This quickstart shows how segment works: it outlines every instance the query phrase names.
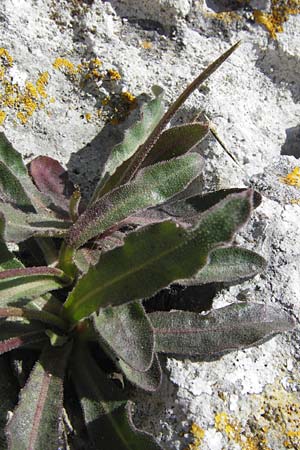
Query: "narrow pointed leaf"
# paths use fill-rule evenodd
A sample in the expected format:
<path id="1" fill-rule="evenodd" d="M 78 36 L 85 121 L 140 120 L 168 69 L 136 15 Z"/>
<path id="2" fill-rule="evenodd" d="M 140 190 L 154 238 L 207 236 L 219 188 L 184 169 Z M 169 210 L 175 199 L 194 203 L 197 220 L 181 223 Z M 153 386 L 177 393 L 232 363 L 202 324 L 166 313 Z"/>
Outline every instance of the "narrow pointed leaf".
<path id="1" fill-rule="evenodd" d="M 187 222 L 193 223 L 193 221 L 198 221 L 199 217 L 202 213 L 230 195 L 236 193 L 245 192 L 248 188 L 234 188 L 230 189 L 224 189 L 201 195 L 196 195 L 181 199 L 172 199 L 165 204 L 156 209 L 163 214 L 168 214 L 177 219 L 182 219 Z M 254 191 L 253 200 L 253 207 L 255 208 L 260 205 L 262 198 L 260 194 L 256 191 Z"/>
<path id="2" fill-rule="evenodd" d="M 40 156 L 31 161 L 29 168 L 29 172 L 35 184 L 41 192 L 51 198 L 55 206 L 57 206 L 62 210 L 69 215 L 69 208 L 70 198 L 74 189 L 74 187 L 70 181 L 67 172 L 57 160 L 47 156 Z"/>
<path id="3" fill-rule="evenodd" d="M 118 305 L 140 299 L 149 297 L 162 288 L 177 280 L 191 277 L 201 269 L 207 262 L 208 253 L 214 248 L 231 241 L 234 235 L 238 230 L 248 219 L 252 209 L 252 200 L 253 194 L 251 190 L 229 196 L 202 215 L 199 224 L 193 229 L 189 231 L 182 228 L 172 222 L 164 222 L 147 227 L 130 234 L 125 241 L 124 245 L 102 255 L 97 265 L 93 267 L 80 279 L 68 298 L 64 306 L 67 318 L 72 321 L 77 321 L 108 305 Z"/>
<path id="4" fill-rule="evenodd" d="M 163 130 L 177 111 L 187 99 L 208 77 L 218 69 L 221 65 L 235 50 L 239 46 L 240 42 L 238 42 L 230 48 L 212 63 L 197 77 L 190 83 L 176 100 L 172 104 L 148 137 L 146 141 L 139 147 L 131 161 L 122 175 L 122 183 L 125 183 L 129 181 L 135 176 L 153 147 L 153 146 L 157 141 Z"/>
<path id="5" fill-rule="evenodd" d="M 14 408 L 17 402 L 18 394 L 18 387 L 16 381 L 14 377 L 8 360 L 5 355 L 0 357 L 0 402 L 1 406 L 0 411 L 0 449 L 5 450 L 8 448 L 5 433 L 5 428 L 9 414 Z"/>
<path id="6" fill-rule="evenodd" d="M 205 315 L 185 311 L 157 312 L 148 314 L 154 328 L 156 339 L 156 351 L 166 353 L 207 356 L 240 349 L 259 344 L 272 335 L 293 329 L 295 324 L 292 318 L 285 312 L 277 308 L 263 304 L 237 303 L 213 311 Z"/>
<path id="7" fill-rule="evenodd" d="M 0 203 L 0 215 L 4 221 L 4 229 L 2 233 L 5 241 L 17 243 L 21 242 L 32 237 L 63 237 L 72 222 L 56 219 L 50 216 L 45 216 L 38 214 L 26 214 L 10 205 L 6 204 Z"/>
<path id="8" fill-rule="evenodd" d="M 131 368 L 144 372 L 149 369 L 153 361 L 154 341 L 152 327 L 142 305 L 138 302 L 132 302 L 132 303 L 119 306 L 114 308 L 110 307 L 101 310 L 99 314 L 93 316 L 94 327 L 99 337 L 99 342 L 104 341 L 105 345 L 113 352 L 114 356 L 123 359 Z"/>
<path id="9" fill-rule="evenodd" d="M 29 323 L 6 319 L 0 319 L 0 354 L 8 352 L 16 348 L 32 343 L 36 342 L 40 342 L 46 339 L 43 326 L 39 322 Z"/>
<path id="10" fill-rule="evenodd" d="M 195 153 L 191 153 L 182 157 L 148 167 L 142 170 L 132 182 L 117 188 L 100 199 L 83 213 L 69 231 L 66 240 L 70 246 L 78 248 L 90 239 L 94 237 L 120 222 L 136 212 L 140 210 L 148 208 L 164 202 L 168 199 L 184 189 L 201 171 L 203 167 L 203 160 L 201 156 Z"/>
<path id="11" fill-rule="evenodd" d="M 43 267 L 32 267 L 28 268 L 22 268 L 6 270 L 0 272 L 0 305 L 3 306 L 14 300 L 37 297 L 49 291 L 61 288 L 64 284 L 65 280 L 65 274 L 60 270 L 55 268 Z"/>
<path id="12" fill-rule="evenodd" d="M 160 446 L 154 442 L 153 438 L 147 433 L 142 432 L 133 425 L 131 414 L 132 406 L 131 402 L 126 401 L 123 393 L 116 385 L 111 382 L 99 368 L 86 349 L 83 351 L 78 348 L 72 360 L 72 378 L 79 398 L 85 421 L 88 434 L 93 448 L 108 448 L 122 450 L 161 450 Z"/>
<path id="13" fill-rule="evenodd" d="M 189 279 L 179 281 L 180 284 L 187 285 L 195 285 L 216 282 L 238 282 L 250 278 L 263 271 L 267 265 L 265 259 L 256 253 L 242 248 L 234 247 L 216 248 L 210 253 L 208 263 L 195 275 Z"/>
<path id="14" fill-rule="evenodd" d="M 160 387 L 161 383 L 161 379 L 162 375 L 161 368 L 158 358 L 155 353 L 151 367 L 147 371 L 143 372 L 137 371 L 139 370 L 134 369 L 128 365 L 121 359 L 118 364 L 120 368 L 126 377 L 131 383 L 140 388 L 148 392 L 154 392 Z"/>
<path id="15" fill-rule="evenodd" d="M 38 191 L 38 190 L 34 185 L 29 176 L 20 154 L 12 146 L 3 133 L 0 133 L 0 198 L 4 201 L 8 201 L 28 210 L 37 210 L 44 209 L 49 203 L 49 199 Z"/>
<path id="16" fill-rule="evenodd" d="M 199 123 L 190 123 L 170 128 L 162 133 L 152 148 L 148 156 L 145 160 L 143 164 L 144 167 L 158 162 L 170 160 L 175 157 L 178 157 L 188 152 L 200 142 L 208 133 L 209 129 L 208 125 Z"/>
<path id="17" fill-rule="evenodd" d="M 63 381 L 65 369 L 70 347 L 68 345 L 64 347 L 53 347 L 45 349 L 41 356 L 40 360 L 35 366 L 26 384 L 21 393 L 21 398 L 12 418 L 7 427 L 8 450 L 57 450 L 58 446 L 59 432 L 59 423 L 61 419 L 63 400 Z"/>
<path id="18" fill-rule="evenodd" d="M 161 118 L 164 112 L 164 106 L 162 102 L 162 90 L 160 89 L 157 96 L 152 100 L 144 105 L 141 112 L 141 120 L 137 122 L 130 128 L 126 131 L 123 141 L 119 144 L 115 146 L 105 166 L 103 175 L 100 180 L 93 196 L 93 201 L 96 201 L 98 197 L 111 190 L 120 183 L 120 179 L 122 178 L 122 170 L 118 170 L 118 175 L 113 179 L 109 179 L 123 163 L 131 157 L 145 140 L 155 127 Z"/>

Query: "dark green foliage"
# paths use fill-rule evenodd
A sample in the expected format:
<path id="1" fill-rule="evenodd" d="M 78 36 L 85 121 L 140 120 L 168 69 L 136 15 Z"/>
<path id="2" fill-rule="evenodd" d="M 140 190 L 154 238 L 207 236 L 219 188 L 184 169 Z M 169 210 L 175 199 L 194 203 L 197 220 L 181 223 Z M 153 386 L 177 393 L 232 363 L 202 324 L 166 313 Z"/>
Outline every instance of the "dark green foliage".
<path id="1" fill-rule="evenodd" d="M 262 257 L 251 251 L 231 245 L 235 235 L 248 220 L 253 210 L 260 203 L 260 194 L 245 188 L 226 190 L 186 198 L 186 189 L 201 172 L 204 165 L 203 158 L 193 151 L 194 146 L 208 133 L 208 125 L 195 122 L 167 129 L 166 125 L 189 95 L 235 50 L 236 44 L 212 64 L 189 85 L 164 114 L 161 89 L 154 88 L 155 98 L 143 107 L 141 120 L 135 123 L 125 134 L 124 140 L 113 149 L 94 193 L 86 209 L 80 214 L 80 194 L 70 183 L 66 172 L 58 162 L 48 157 L 38 157 L 31 162 L 28 173 L 21 156 L 0 133 L 0 448 L 12 450 L 102 449 L 137 450 L 157 450 L 161 448 L 150 435 L 136 429 L 132 420 L 133 404 L 130 400 L 132 385 L 150 392 L 157 390 L 162 382 L 158 352 L 205 356 L 243 348 L 260 342 L 273 334 L 293 328 L 293 321 L 282 311 L 260 304 L 235 304 L 203 315 L 181 311 L 147 313 L 147 299 L 174 282 L 187 286 L 215 282 L 237 282 L 255 275 L 265 269 L 266 263 Z M 8 243 L 19 244 L 19 250 L 9 251 Z M 7 413 L 13 410 L 12 418 L 6 425 Z M 20 352 L 26 350 L 28 358 L 20 359 Z"/>

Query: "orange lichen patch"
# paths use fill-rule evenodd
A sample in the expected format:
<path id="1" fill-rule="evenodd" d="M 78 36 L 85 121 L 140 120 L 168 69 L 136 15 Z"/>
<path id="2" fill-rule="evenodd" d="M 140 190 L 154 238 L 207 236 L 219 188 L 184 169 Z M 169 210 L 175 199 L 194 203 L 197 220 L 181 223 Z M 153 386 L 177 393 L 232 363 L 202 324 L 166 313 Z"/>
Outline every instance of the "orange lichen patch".
<path id="1" fill-rule="evenodd" d="M 43 101 L 48 95 L 45 89 L 49 79 L 49 75 L 47 71 L 40 74 L 36 82 L 27 81 L 24 88 L 22 88 L 16 83 L 12 83 L 9 73 L 9 69 L 13 66 L 13 59 L 3 47 L 0 51 L 0 107 L 3 113 L 2 116 L 2 124 L 7 114 L 6 110 L 12 110 L 16 112 L 16 117 L 20 123 L 24 125 L 36 110 L 44 108 L 45 105 Z"/>
<path id="2" fill-rule="evenodd" d="M 300 199 L 292 199 L 291 198 L 290 203 L 296 205 L 300 205 Z"/>
<path id="3" fill-rule="evenodd" d="M 146 49 L 147 50 L 152 49 L 153 45 L 151 41 L 142 41 L 140 44 L 142 48 Z"/>
<path id="4" fill-rule="evenodd" d="M 85 119 L 89 122 L 90 122 L 92 118 L 92 114 L 90 113 L 86 113 L 85 115 Z"/>
<path id="5" fill-rule="evenodd" d="M 2 62 L 2 64 L 12 67 L 13 65 L 13 59 L 11 55 L 9 53 L 5 48 L 1 47 L 0 50 L 0 58 Z"/>
<path id="6" fill-rule="evenodd" d="M 229 442 L 232 442 L 238 444 L 242 450 L 272 450 L 268 447 L 266 438 L 260 436 L 256 436 L 245 431 L 241 425 L 238 420 L 231 417 L 225 412 L 220 412 L 215 415 L 215 429 L 221 432 L 228 438 Z"/>
<path id="7" fill-rule="evenodd" d="M 0 111 L 0 124 L 1 126 L 4 122 L 6 117 L 6 113 L 4 111 Z"/>
<path id="8" fill-rule="evenodd" d="M 272 0 L 271 5 L 271 13 L 266 13 L 259 10 L 255 10 L 253 14 L 256 22 L 262 24 L 269 32 L 272 38 L 276 40 L 277 33 L 283 32 L 283 24 L 288 20 L 290 15 L 300 14 L 300 0 Z"/>
<path id="9" fill-rule="evenodd" d="M 205 430 L 195 423 L 192 423 L 192 424 L 189 431 L 193 437 L 193 442 L 186 447 L 185 450 L 200 450 L 200 447 L 202 443 L 203 439 L 205 435 Z"/>
<path id="10" fill-rule="evenodd" d="M 74 75 L 78 73 L 78 70 L 74 64 L 66 58 L 59 57 L 54 61 L 53 66 L 54 68 L 60 70 L 64 73 L 70 75 Z"/>
<path id="11" fill-rule="evenodd" d="M 108 68 L 107 73 L 111 80 L 120 80 L 121 78 L 121 76 L 117 70 L 112 69 L 109 69 Z"/>
<path id="12" fill-rule="evenodd" d="M 280 180 L 281 182 L 291 186 L 296 186 L 294 187 L 300 188 L 300 167 L 296 166 L 293 171 L 284 177 L 280 177 Z"/>

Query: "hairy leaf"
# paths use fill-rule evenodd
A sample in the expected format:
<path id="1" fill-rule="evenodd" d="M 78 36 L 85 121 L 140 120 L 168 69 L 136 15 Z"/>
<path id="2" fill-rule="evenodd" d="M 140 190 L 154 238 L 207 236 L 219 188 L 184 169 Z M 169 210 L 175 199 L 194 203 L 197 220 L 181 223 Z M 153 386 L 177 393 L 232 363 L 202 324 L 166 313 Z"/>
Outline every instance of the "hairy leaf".
<path id="1" fill-rule="evenodd" d="M 9 413 L 13 410 L 17 402 L 18 394 L 17 384 L 12 372 L 8 361 L 5 355 L 0 357 L 0 402 L 1 406 L 0 411 L 0 450 L 7 450 L 7 443 L 5 433 L 5 428 Z"/>
<path id="2" fill-rule="evenodd" d="M 5 241 L 18 243 L 35 236 L 38 237 L 63 237 L 72 222 L 56 219 L 54 217 L 39 215 L 41 214 L 27 214 L 7 204 L 0 203 L 0 217 L 4 223 L 4 229 L 2 232 Z"/>
<path id="3" fill-rule="evenodd" d="M 175 157 L 178 157 L 188 152 L 202 140 L 207 134 L 209 129 L 208 125 L 199 123 L 190 123 L 170 128 L 162 133 L 148 155 L 143 164 L 144 167 L 158 162 L 170 160 Z"/>
<path id="4" fill-rule="evenodd" d="M 59 269 L 41 266 L 42 267 L 19 268 L 6 270 L 0 272 L 0 305 L 3 306 L 14 300 L 37 297 L 49 291 L 61 288 L 64 284 L 65 280 L 65 274 Z"/>
<path id="5" fill-rule="evenodd" d="M 49 202 L 47 198 L 39 192 L 32 182 L 27 172 L 21 156 L 12 146 L 3 133 L 0 133 L 0 197 L 3 201 L 7 201 L 29 210 L 40 210 L 45 208 Z"/>
<path id="6" fill-rule="evenodd" d="M 192 93 L 213 73 L 217 70 L 220 66 L 233 52 L 239 45 L 239 42 L 238 42 L 230 48 L 205 69 L 203 72 L 190 83 L 170 107 L 153 130 L 148 136 L 144 143 L 138 148 L 129 164 L 126 167 L 122 174 L 122 183 L 125 183 L 129 181 L 135 176 L 158 139 L 164 129 L 176 112 Z"/>
<path id="7" fill-rule="evenodd" d="M 31 161 L 29 168 L 29 172 L 39 190 L 40 191 L 50 197 L 56 207 L 57 206 L 69 216 L 69 208 L 70 198 L 74 189 L 73 185 L 69 180 L 67 172 L 57 160 L 47 156 L 40 156 Z"/>
<path id="8" fill-rule="evenodd" d="M 187 285 L 195 285 L 216 282 L 239 282 L 242 280 L 252 277 L 265 269 L 267 264 L 264 258 L 256 253 L 246 249 L 235 247 L 216 248 L 210 253 L 208 263 L 195 275 L 189 279 L 179 281 L 180 284 Z"/>
<path id="9" fill-rule="evenodd" d="M 193 153 L 167 162 L 159 163 L 144 169 L 139 173 L 135 180 L 112 191 L 100 199 L 83 213 L 69 231 L 66 240 L 69 245 L 73 247 L 79 247 L 89 240 L 125 219 L 137 211 L 151 207 L 164 202 L 169 198 L 181 191 L 198 175 L 203 167 L 203 158 L 196 153 Z"/>
<path id="10" fill-rule="evenodd" d="M 70 345 L 62 347 L 50 347 L 45 349 L 42 354 L 39 362 L 37 362 L 26 384 L 21 393 L 21 398 L 12 418 L 7 427 L 8 450 L 57 450 L 58 446 L 59 430 L 59 422 L 61 419 L 63 400 L 63 380 L 67 360 L 70 349 Z"/>
<path id="11" fill-rule="evenodd" d="M 72 376 L 82 409 L 84 416 L 87 430 L 91 443 L 91 448 L 108 448 L 122 450 L 158 450 L 162 447 L 155 443 L 152 437 L 148 434 L 136 429 L 132 422 L 131 414 L 132 406 L 131 402 L 126 402 L 123 392 L 105 376 L 90 355 L 87 349 L 81 349 L 76 346 L 77 349 L 72 360 Z"/>
<path id="12" fill-rule="evenodd" d="M 149 297 L 162 288 L 177 280 L 191 277 L 203 267 L 207 261 L 208 254 L 213 248 L 231 241 L 235 233 L 248 219 L 251 212 L 253 194 L 251 190 L 229 196 L 202 215 L 199 224 L 193 229 L 189 231 L 182 228 L 172 222 L 166 222 L 155 224 L 132 233 L 126 239 L 124 245 L 102 255 L 98 264 L 90 269 L 79 281 L 69 296 L 64 306 L 66 316 L 72 321 L 80 320 L 102 307 L 121 304 L 131 301 Z"/>
<path id="13" fill-rule="evenodd" d="M 291 330 L 295 325 L 291 317 L 280 309 L 262 304 L 238 303 L 215 310 L 205 315 L 185 311 L 157 312 L 148 314 L 154 328 L 156 338 L 155 342 L 156 351 L 166 353 L 207 356 L 240 349 L 260 343 L 276 333 Z"/>
<path id="14" fill-rule="evenodd" d="M 22 322 L 14 320 L 0 319 L 0 354 L 8 352 L 14 349 L 31 343 L 38 342 L 45 340 L 46 336 L 43 330 L 43 326 L 37 322 L 29 323 Z"/>
<path id="15" fill-rule="evenodd" d="M 202 195 L 196 195 L 181 199 L 175 200 L 172 199 L 165 204 L 156 208 L 162 215 L 167 214 L 177 219 L 182 219 L 186 222 L 192 223 L 199 220 L 200 214 L 215 205 L 220 201 L 224 199 L 229 195 L 236 193 L 245 192 L 247 188 L 233 188 L 231 189 L 224 189 L 212 192 Z M 259 206 L 261 202 L 261 195 L 256 191 L 253 192 L 253 207 L 255 208 Z"/>
<path id="16" fill-rule="evenodd" d="M 133 384 L 144 390 L 149 392 L 153 392 L 157 390 L 160 386 L 161 382 L 161 376 L 162 376 L 160 364 L 158 358 L 155 353 L 151 367 L 147 371 L 143 372 L 134 369 L 125 363 L 123 360 L 119 360 L 118 364 L 122 371 L 125 375 L 128 380 Z"/>
<path id="17" fill-rule="evenodd" d="M 164 106 L 161 99 L 163 90 L 159 89 L 158 95 L 152 100 L 144 105 L 141 112 L 141 120 L 137 122 L 130 128 L 126 131 L 123 141 L 119 144 L 115 146 L 105 166 L 103 175 L 100 180 L 93 196 L 93 201 L 112 189 L 119 184 L 122 177 L 122 164 L 131 157 L 145 140 L 157 124 L 164 112 Z M 113 177 L 112 176 L 119 167 L 117 176 Z"/>
<path id="18" fill-rule="evenodd" d="M 99 314 L 93 316 L 94 327 L 99 337 L 99 344 L 103 341 L 108 348 L 112 351 L 115 356 L 124 360 L 131 368 L 144 372 L 150 368 L 153 360 L 154 343 L 152 327 L 142 305 L 137 301 L 117 307 L 108 307 L 101 310 Z"/>

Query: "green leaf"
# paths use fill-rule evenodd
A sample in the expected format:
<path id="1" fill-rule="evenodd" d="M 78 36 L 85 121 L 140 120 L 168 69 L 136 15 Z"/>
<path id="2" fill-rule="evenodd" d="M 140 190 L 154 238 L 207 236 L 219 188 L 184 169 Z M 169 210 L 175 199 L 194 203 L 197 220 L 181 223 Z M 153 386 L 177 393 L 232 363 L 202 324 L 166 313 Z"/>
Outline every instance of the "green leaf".
<path id="1" fill-rule="evenodd" d="M 117 305 L 140 299 L 149 297 L 162 288 L 177 280 L 184 279 L 192 276 L 200 270 L 207 262 L 208 253 L 215 247 L 230 242 L 237 231 L 248 219 L 251 212 L 253 192 L 250 190 L 242 193 L 229 196 L 202 215 L 199 223 L 193 230 L 186 230 L 171 222 L 158 223 L 129 234 L 124 245 L 102 255 L 97 265 L 89 269 L 88 273 L 81 278 L 69 296 L 64 306 L 66 317 L 72 321 L 77 321 L 108 305 Z"/>
<path id="2" fill-rule="evenodd" d="M 140 210 L 155 206 L 166 201 L 168 199 L 184 189 L 200 172 L 203 167 L 203 160 L 201 156 L 195 153 L 190 154 L 167 162 L 160 163 L 143 169 L 133 181 L 110 192 L 99 200 L 82 214 L 74 225 L 70 229 L 66 238 L 68 245 L 75 247 L 79 247 L 92 238 L 96 236 Z"/>
<path id="3" fill-rule="evenodd" d="M 17 348 L 31 343 L 40 342 L 46 339 L 44 332 L 44 327 L 37 322 L 33 323 L 26 323 L 14 320 L 7 320 L 0 319 L 0 354 L 5 353 Z"/>
<path id="4" fill-rule="evenodd" d="M 156 208 L 162 215 L 167 214 L 177 219 L 183 219 L 185 222 L 190 223 L 197 222 L 201 214 L 231 194 L 245 192 L 247 188 L 233 188 L 231 189 L 224 189 L 212 192 L 202 195 L 194 195 L 187 198 L 177 199 L 177 195 L 175 200 L 172 199 L 165 204 Z M 257 191 L 253 191 L 253 207 L 255 208 L 260 205 L 262 197 Z"/>
<path id="5" fill-rule="evenodd" d="M 110 179 L 119 167 L 121 169 L 122 164 L 131 157 L 145 140 L 157 124 L 164 113 L 164 106 L 161 99 L 163 91 L 160 89 L 156 98 L 145 104 L 142 109 L 141 114 L 141 120 L 136 122 L 133 126 L 126 131 L 123 141 L 119 144 L 115 146 L 105 166 L 103 174 L 95 190 L 92 201 L 96 201 L 101 196 L 112 189 L 119 184 L 122 177 L 122 170 L 119 170 L 117 176 Z"/>
<path id="6" fill-rule="evenodd" d="M 7 450 L 7 445 L 5 433 L 5 428 L 9 413 L 13 410 L 17 401 L 18 395 L 17 384 L 15 380 L 7 359 L 5 355 L 0 357 L 0 402 L 1 406 L 0 411 L 0 450 Z"/>
<path id="7" fill-rule="evenodd" d="M 0 272 L 0 306 L 6 306 L 9 302 L 21 299 L 28 299 L 39 296 L 53 290 L 63 287 L 66 281 L 64 273 L 59 269 L 40 266 L 42 267 L 19 268 L 6 270 Z"/>
<path id="8" fill-rule="evenodd" d="M 239 282 L 248 278 L 250 278 L 263 271 L 267 265 L 265 259 L 256 253 L 243 248 L 233 247 L 215 248 L 209 255 L 209 262 L 195 275 L 189 279 L 179 281 L 180 284 L 187 285 L 195 285 L 216 282 Z"/>
<path id="9" fill-rule="evenodd" d="M 118 364 L 120 368 L 125 375 L 128 380 L 133 384 L 142 389 L 149 392 L 154 392 L 160 387 L 161 381 L 161 376 L 162 376 L 160 364 L 158 358 L 155 353 L 151 367 L 147 371 L 143 372 L 134 369 L 128 365 L 122 360 L 119 360 Z"/>
<path id="10" fill-rule="evenodd" d="M 238 42 L 230 48 L 205 69 L 204 71 L 189 84 L 181 94 L 172 104 L 142 145 L 138 148 L 131 160 L 126 166 L 122 172 L 122 183 L 125 183 L 131 180 L 137 173 L 154 146 L 162 132 L 171 119 L 186 100 L 209 76 L 217 70 L 220 66 L 235 50 L 239 46 L 240 42 Z"/>
<path id="11" fill-rule="evenodd" d="M 137 301 L 117 307 L 109 307 L 102 309 L 98 315 L 94 315 L 93 319 L 95 330 L 99 338 L 100 346 L 103 340 L 106 347 L 112 352 L 114 356 L 123 359 L 131 368 L 144 372 L 150 368 L 153 358 L 154 343 L 152 327 L 142 305 Z"/>
<path id="12" fill-rule="evenodd" d="M 294 320 L 285 312 L 275 307 L 253 303 L 238 303 L 215 310 L 205 315 L 185 311 L 157 312 L 148 314 L 154 328 L 155 336 L 155 347 L 157 352 L 187 355 L 199 355 L 203 357 L 244 348 L 258 344 L 275 334 L 293 329 L 295 325 Z"/>
<path id="13" fill-rule="evenodd" d="M 157 141 L 152 148 L 150 153 L 143 163 L 143 167 L 151 165 L 158 162 L 170 160 L 175 157 L 178 157 L 188 152 L 202 140 L 208 133 L 209 129 L 208 125 L 199 123 L 188 123 L 180 126 L 172 127 L 164 131 L 159 137 Z"/>
<path id="14" fill-rule="evenodd" d="M 2 234 L 5 241 L 10 242 L 18 243 L 35 236 L 38 237 L 63 237 L 72 222 L 56 219 L 53 217 L 36 214 L 25 213 L 8 204 L 0 203 L 0 220 L 2 217 Z"/>
<path id="15" fill-rule="evenodd" d="M 43 352 L 40 359 L 36 364 L 25 386 L 22 391 L 19 403 L 7 428 L 8 450 L 58 450 L 59 428 L 59 423 L 61 419 L 63 400 L 63 379 L 68 356 L 70 351 L 70 345 L 62 347 L 54 347 L 46 348 Z"/>
<path id="16" fill-rule="evenodd" d="M 100 369 L 92 358 L 87 348 L 81 348 L 76 345 L 76 351 L 72 360 L 72 376 L 77 394 L 78 394 L 86 425 L 87 431 L 91 441 L 91 448 L 100 449 L 137 450 L 158 450 L 162 447 L 155 443 L 152 437 L 147 433 L 142 432 L 133 425 L 131 416 L 132 406 L 132 402 L 126 402 L 123 392 L 113 383 L 107 377 Z"/>
<path id="17" fill-rule="evenodd" d="M 7 201 L 15 204 L 20 207 L 24 207 L 28 210 L 32 210 L 33 206 L 37 211 L 45 208 L 49 203 L 49 199 L 38 191 L 38 190 L 34 185 L 29 176 L 21 156 L 12 146 L 3 133 L 0 133 L 0 197 L 3 201 Z"/>

